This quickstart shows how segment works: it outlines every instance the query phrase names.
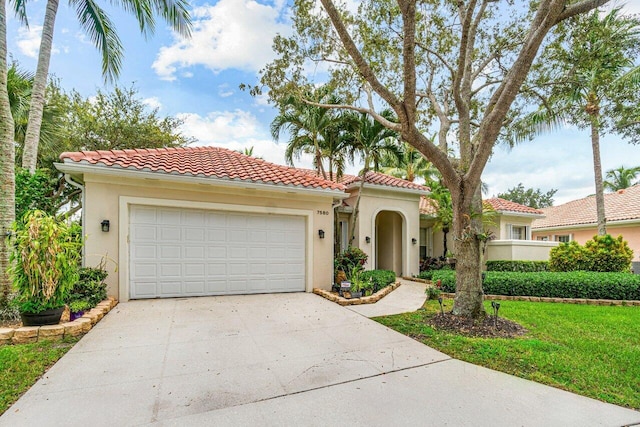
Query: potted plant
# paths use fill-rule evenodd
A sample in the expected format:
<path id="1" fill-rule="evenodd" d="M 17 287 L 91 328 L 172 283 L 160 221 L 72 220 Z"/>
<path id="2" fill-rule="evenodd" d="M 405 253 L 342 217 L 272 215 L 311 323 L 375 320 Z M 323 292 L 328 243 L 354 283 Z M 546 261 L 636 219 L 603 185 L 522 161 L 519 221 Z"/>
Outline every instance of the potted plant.
<path id="1" fill-rule="evenodd" d="M 83 316 L 85 311 L 89 310 L 91 308 L 91 304 L 87 301 L 83 300 L 76 300 L 68 303 L 70 314 L 70 322 Z"/>
<path id="2" fill-rule="evenodd" d="M 11 254 L 11 265 L 9 270 L 17 295 L 17 302 L 24 326 L 36 326 L 57 324 L 64 310 L 65 302 L 70 290 L 78 279 L 78 264 L 80 259 L 81 239 L 73 232 L 72 228 L 41 211 L 29 211 L 22 219 L 13 223 L 13 250 Z"/>

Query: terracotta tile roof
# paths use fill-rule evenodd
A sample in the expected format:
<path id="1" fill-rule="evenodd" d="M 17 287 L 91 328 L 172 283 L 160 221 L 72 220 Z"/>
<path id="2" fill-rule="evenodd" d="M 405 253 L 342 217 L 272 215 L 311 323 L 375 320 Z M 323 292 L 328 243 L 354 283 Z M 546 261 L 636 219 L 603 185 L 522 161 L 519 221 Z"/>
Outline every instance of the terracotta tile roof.
<path id="1" fill-rule="evenodd" d="M 569 226 L 584 224 L 596 224 L 597 220 L 595 194 L 585 198 L 569 202 L 564 204 L 543 209 L 545 218 L 535 220 L 532 225 L 532 229 Z M 608 224 L 615 221 L 640 219 L 640 184 L 617 192 L 604 194 L 605 212 Z"/>
<path id="2" fill-rule="evenodd" d="M 369 171 L 365 176 L 365 183 L 376 185 L 406 189 L 410 190 L 423 191 L 427 192 L 431 190 L 428 187 L 406 180 L 377 172 Z M 344 175 L 339 181 L 347 187 L 361 183 L 361 176 L 348 175 Z"/>
<path id="3" fill-rule="evenodd" d="M 494 210 L 500 213 L 515 213 L 535 215 L 543 215 L 543 211 L 526 206 L 500 198 L 492 198 L 483 200 L 483 204 L 487 204 Z M 427 197 L 423 196 L 420 201 L 420 214 L 431 216 L 436 215 L 437 204 Z"/>
<path id="4" fill-rule="evenodd" d="M 201 147 L 166 148 L 156 149 L 139 149 L 104 151 L 68 152 L 60 154 L 60 159 L 67 163 L 75 163 L 103 167 L 159 173 L 215 178 L 238 181 L 246 181 L 286 186 L 334 190 L 344 190 L 344 185 L 305 173 L 297 169 L 271 163 L 224 148 L 207 146 Z"/>
<path id="5" fill-rule="evenodd" d="M 497 212 L 512 213 L 518 213 L 536 215 L 542 215 L 545 213 L 541 210 L 533 208 L 520 204 L 507 200 L 500 198 L 491 198 L 482 201 L 488 204 Z"/>

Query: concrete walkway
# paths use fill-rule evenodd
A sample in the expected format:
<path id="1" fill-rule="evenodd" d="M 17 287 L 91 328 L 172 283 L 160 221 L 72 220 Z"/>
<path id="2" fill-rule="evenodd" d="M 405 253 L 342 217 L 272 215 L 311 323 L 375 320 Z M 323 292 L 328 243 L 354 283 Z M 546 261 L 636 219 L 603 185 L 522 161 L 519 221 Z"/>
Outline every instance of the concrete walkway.
<path id="1" fill-rule="evenodd" d="M 453 359 L 343 307 L 310 293 L 137 301 L 119 304 L 0 418 L 0 426 L 66 426 L 70 425 L 115 426 L 162 425 L 189 426 L 213 425 L 218 426 L 271 425 L 320 426 L 347 425 L 380 426 L 416 425 L 425 426 L 619 426 L 640 423 L 640 413 L 580 396 Z"/>
<path id="2" fill-rule="evenodd" d="M 403 284 L 386 296 L 374 304 L 369 304 L 346 306 L 350 310 L 370 318 L 380 316 L 412 312 L 422 307 L 426 299 L 425 290 L 427 284 L 401 279 L 397 279 Z"/>

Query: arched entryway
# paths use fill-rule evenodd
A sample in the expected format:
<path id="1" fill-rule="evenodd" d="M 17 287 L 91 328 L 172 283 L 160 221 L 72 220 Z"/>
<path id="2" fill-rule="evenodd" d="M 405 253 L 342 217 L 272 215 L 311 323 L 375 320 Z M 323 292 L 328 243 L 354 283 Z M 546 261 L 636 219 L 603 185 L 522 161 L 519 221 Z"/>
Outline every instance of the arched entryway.
<path id="1" fill-rule="evenodd" d="M 398 275 L 403 274 L 403 259 L 404 261 L 403 246 L 404 220 L 402 215 L 394 211 L 380 211 L 376 216 L 375 223 L 376 263 L 375 268 L 394 271 Z"/>

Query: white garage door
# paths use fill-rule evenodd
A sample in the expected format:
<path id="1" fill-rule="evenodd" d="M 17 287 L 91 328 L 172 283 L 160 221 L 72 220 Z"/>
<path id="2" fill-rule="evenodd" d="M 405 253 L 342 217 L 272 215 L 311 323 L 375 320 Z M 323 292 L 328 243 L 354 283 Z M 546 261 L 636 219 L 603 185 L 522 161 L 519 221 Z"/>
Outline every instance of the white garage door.
<path id="1" fill-rule="evenodd" d="M 297 216 L 272 215 L 145 206 L 131 206 L 130 215 L 130 298 L 147 298 L 305 291 L 305 218 Z"/>

